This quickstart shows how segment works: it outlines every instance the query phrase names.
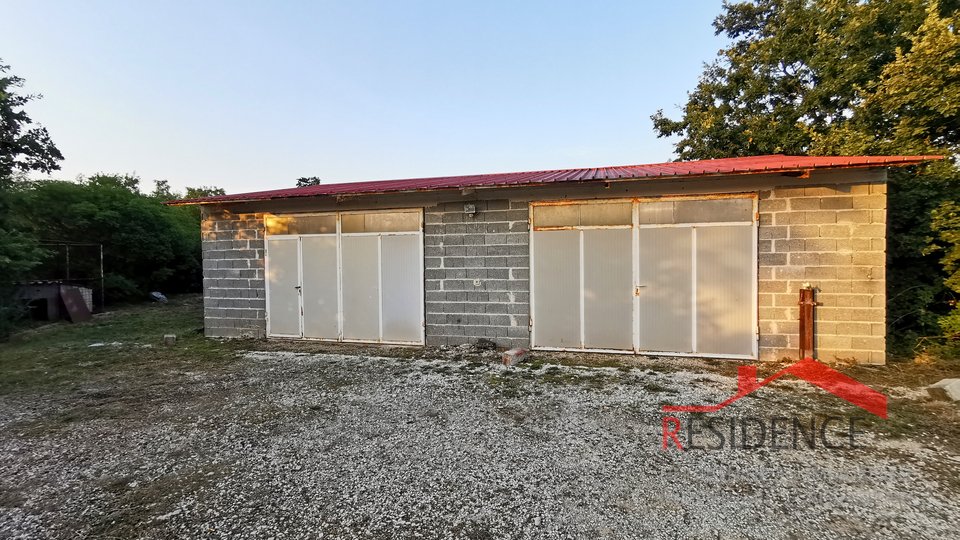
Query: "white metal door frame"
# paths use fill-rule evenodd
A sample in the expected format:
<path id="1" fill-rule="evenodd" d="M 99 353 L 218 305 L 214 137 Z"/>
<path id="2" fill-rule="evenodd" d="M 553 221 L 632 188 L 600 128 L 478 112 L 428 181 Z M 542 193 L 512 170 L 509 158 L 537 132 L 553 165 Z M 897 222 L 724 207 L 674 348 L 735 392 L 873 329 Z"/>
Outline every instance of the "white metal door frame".
<path id="1" fill-rule="evenodd" d="M 528 238 L 530 249 L 530 316 L 529 325 L 532 349 L 548 351 L 569 351 L 670 356 L 683 357 L 703 357 L 727 359 L 757 359 L 759 350 L 758 254 L 758 235 L 759 221 L 757 192 L 705 196 L 701 195 L 603 199 L 587 200 L 539 201 L 529 203 L 528 214 L 529 225 Z M 636 293 L 643 285 L 639 283 L 640 267 L 638 256 L 639 250 L 639 228 L 691 227 L 692 271 L 691 275 L 693 283 L 691 337 L 695 349 L 697 341 L 696 268 L 696 227 L 743 226 L 748 224 L 752 226 L 752 320 L 753 338 L 751 342 L 752 354 L 748 355 L 692 352 L 649 351 L 640 349 L 639 313 L 640 296 Z M 632 201 L 632 205 L 632 265 L 634 291 L 632 316 L 633 350 L 618 349 L 584 348 L 584 293 L 583 229 L 597 229 L 627 228 L 623 226 L 534 227 L 534 207 L 573 204 L 601 204 Z M 580 230 L 579 240 L 580 258 L 580 348 L 551 347 L 536 345 L 536 322 L 533 317 L 535 298 L 535 238 L 534 231 L 571 230 Z M 748 198 L 752 200 L 752 220 L 735 222 L 707 222 L 672 224 L 639 224 L 640 203 L 649 202 L 691 200 L 708 200 L 721 198 Z"/>
<path id="2" fill-rule="evenodd" d="M 343 338 L 342 276 L 342 255 L 338 248 L 338 279 L 342 281 L 338 282 L 338 289 L 340 296 L 338 313 L 340 337 L 338 341 L 349 343 L 375 343 L 405 345 L 423 345 L 425 341 L 425 312 L 424 271 L 422 219 L 421 211 L 421 231 L 342 233 L 338 235 L 338 243 L 342 237 L 377 237 L 378 265 L 378 279 L 379 331 L 380 339 L 372 340 L 349 338 Z M 382 339 L 383 331 L 382 246 L 382 236 L 414 236 L 418 234 L 420 239 L 418 243 L 419 253 L 419 281 L 421 322 L 420 326 L 421 330 L 420 341 L 398 341 L 394 340 L 388 341 Z M 342 212 L 345 213 L 368 213 L 366 212 Z"/>
<path id="3" fill-rule="evenodd" d="M 270 297 L 269 275 L 270 269 L 269 242 L 265 237 L 264 244 L 264 277 L 265 299 L 266 331 L 267 337 L 298 338 L 302 338 L 303 332 L 302 301 L 302 294 L 297 295 L 298 301 L 299 319 L 299 334 L 273 334 L 271 327 L 271 320 L 269 315 Z M 301 243 L 298 235 L 271 235 L 269 240 L 291 241 L 295 240 L 297 244 L 297 283 L 298 291 L 302 291 L 302 266 L 300 245 Z"/>
<path id="4" fill-rule="evenodd" d="M 351 211 L 285 214 L 285 216 L 311 216 L 336 215 L 336 233 L 264 235 L 265 306 L 267 333 L 268 337 L 331 342 L 364 343 L 375 343 L 397 345 L 421 345 L 425 344 L 424 235 L 423 225 L 424 221 L 423 209 L 400 208 L 402 209 L 382 209 L 366 211 Z M 347 339 L 343 337 L 343 286 L 342 236 L 376 236 L 378 252 L 378 278 L 382 285 L 382 261 L 381 250 L 382 236 L 414 236 L 418 236 L 419 283 L 420 341 L 386 341 L 382 339 L 383 333 L 382 313 L 383 297 L 382 287 L 380 287 L 378 302 L 380 307 L 379 340 L 358 339 Z M 302 290 L 303 284 L 302 249 L 302 237 L 336 236 L 337 278 L 337 321 L 338 335 L 337 339 L 312 337 L 304 337 L 303 304 Z M 270 290 L 269 281 L 269 240 L 297 240 L 297 275 L 299 319 L 299 334 L 272 334 L 269 309 Z M 418 231 L 410 231 L 346 233 L 342 233 L 342 214 L 359 214 L 405 212 L 418 213 L 419 223 Z"/>

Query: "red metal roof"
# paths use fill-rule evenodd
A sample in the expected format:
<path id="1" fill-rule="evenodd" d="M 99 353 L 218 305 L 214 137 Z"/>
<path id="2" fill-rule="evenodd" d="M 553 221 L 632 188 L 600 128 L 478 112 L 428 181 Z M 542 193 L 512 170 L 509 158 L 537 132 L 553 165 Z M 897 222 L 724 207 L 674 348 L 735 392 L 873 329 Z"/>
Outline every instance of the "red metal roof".
<path id="1" fill-rule="evenodd" d="M 676 178 L 750 174 L 777 173 L 817 169 L 860 168 L 915 165 L 925 161 L 943 159 L 941 156 L 809 156 L 764 155 L 759 156 L 607 167 L 423 178 L 327 184 L 171 201 L 167 204 L 206 204 L 224 202 L 252 201 L 301 197 L 371 194 L 535 185 L 569 182 L 610 181 L 633 179 Z"/>

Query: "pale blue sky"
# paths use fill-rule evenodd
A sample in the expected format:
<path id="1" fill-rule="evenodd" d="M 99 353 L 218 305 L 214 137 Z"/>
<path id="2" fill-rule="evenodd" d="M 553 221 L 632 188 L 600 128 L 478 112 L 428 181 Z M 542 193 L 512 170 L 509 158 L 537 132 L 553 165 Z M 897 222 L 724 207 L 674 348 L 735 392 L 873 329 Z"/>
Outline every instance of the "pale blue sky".
<path id="1" fill-rule="evenodd" d="M 270 2 L 23 1 L 1 0 L 0 57 L 27 81 L 27 90 L 45 95 L 27 110 L 46 126 L 65 157 L 59 179 L 98 172 L 137 172 L 149 187 L 154 179 L 167 179 L 176 189 L 188 185 L 218 185 L 230 193 L 292 186 L 298 176 L 317 176 L 329 182 L 644 163 L 673 159 L 671 142 L 654 137 L 649 116 L 659 108 L 675 112 L 695 83 L 704 63 L 724 44 L 709 25 L 722 6 L 719 0 L 660 2 L 502 2 L 498 1 Z"/>

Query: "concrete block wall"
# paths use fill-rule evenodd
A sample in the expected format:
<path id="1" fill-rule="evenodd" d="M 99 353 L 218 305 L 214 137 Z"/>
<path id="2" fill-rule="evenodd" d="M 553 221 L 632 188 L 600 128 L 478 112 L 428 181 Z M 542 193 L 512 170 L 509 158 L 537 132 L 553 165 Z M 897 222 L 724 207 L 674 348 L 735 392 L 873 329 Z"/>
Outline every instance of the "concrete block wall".
<path id="1" fill-rule="evenodd" d="M 426 343 L 431 346 L 470 343 L 479 338 L 489 338 L 501 346 L 529 346 L 529 263 L 528 206 L 526 202 L 492 200 L 467 202 L 476 206 L 476 213 L 471 216 L 464 212 L 464 202 L 443 203 L 425 210 L 424 225 Z"/>
<path id="2" fill-rule="evenodd" d="M 760 192 L 759 208 L 760 218 L 758 255 L 760 344 L 760 358 L 766 360 L 798 357 L 798 290 L 807 282 L 817 289 L 815 297 L 820 304 L 815 309 L 815 353 L 821 361 L 855 361 L 861 363 L 881 364 L 885 362 L 885 275 L 886 185 L 882 183 L 845 185 L 828 185 L 813 187 L 786 187 Z"/>
<path id="3" fill-rule="evenodd" d="M 201 229 L 203 257 L 203 272 L 204 320 L 205 334 L 210 337 L 244 337 L 263 338 L 266 332 L 265 285 L 264 276 L 264 231 L 263 214 L 250 213 L 237 214 L 224 210 L 213 210 L 201 206 L 203 214 Z"/>

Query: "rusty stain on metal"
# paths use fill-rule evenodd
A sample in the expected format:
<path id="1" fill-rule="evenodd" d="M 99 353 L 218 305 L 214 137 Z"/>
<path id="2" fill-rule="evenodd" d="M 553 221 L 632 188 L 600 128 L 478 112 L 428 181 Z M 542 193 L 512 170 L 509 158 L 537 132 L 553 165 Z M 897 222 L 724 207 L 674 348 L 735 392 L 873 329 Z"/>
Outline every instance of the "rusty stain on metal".
<path id="1" fill-rule="evenodd" d="M 168 201 L 171 205 L 231 203 L 300 197 L 358 195 L 423 192 L 472 188 L 500 188 L 565 183 L 580 183 L 596 181 L 618 182 L 656 178 L 682 178 L 807 172 L 817 169 L 869 168 L 880 166 L 905 166 L 940 159 L 944 156 L 923 155 L 919 156 L 852 156 L 843 158 L 827 156 L 788 156 L 780 154 L 683 162 L 672 162 L 614 167 L 570 169 L 390 180 L 329 184 L 227 195 Z"/>
<path id="2" fill-rule="evenodd" d="M 563 206 L 581 204 L 593 202 L 597 200 L 586 200 L 564 199 L 563 200 L 543 201 L 530 202 L 530 206 Z M 602 199 L 603 202 L 625 201 L 629 201 L 629 199 Z"/>
<path id="3" fill-rule="evenodd" d="M 555 231 L 574 230 L 578 230 L 581 228 L 578 226 L 534 226 L 533 229 L 535 231 Z M 626 228 L 623 226 L 618 226 L 621 228 Z"/>

